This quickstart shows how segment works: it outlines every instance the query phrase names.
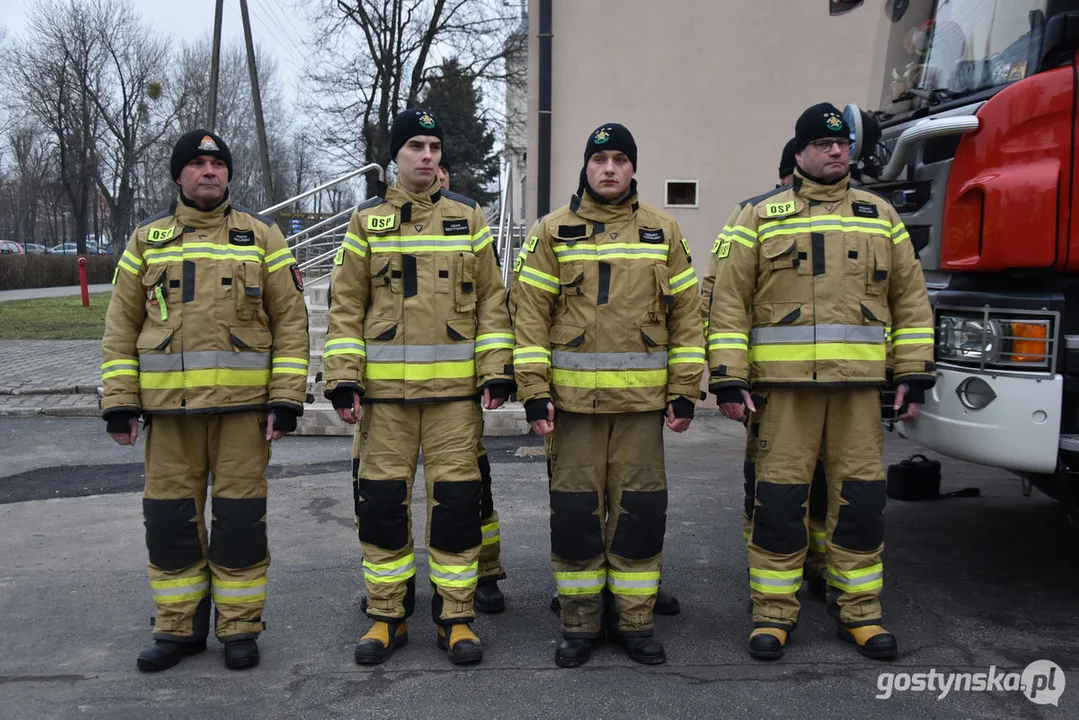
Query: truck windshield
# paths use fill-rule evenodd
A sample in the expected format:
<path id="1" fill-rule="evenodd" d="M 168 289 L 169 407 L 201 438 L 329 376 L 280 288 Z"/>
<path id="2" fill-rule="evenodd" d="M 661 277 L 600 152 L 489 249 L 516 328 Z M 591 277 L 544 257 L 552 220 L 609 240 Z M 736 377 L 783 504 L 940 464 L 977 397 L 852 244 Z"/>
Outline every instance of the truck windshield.
<path id="1" fill-rule="evenodd" d="M 895 115 L 933 106 L 1024 78 L 1033 71 L 1048 0 L 888 0 L 884 9 L 890 21 L 880 110 Z"/>

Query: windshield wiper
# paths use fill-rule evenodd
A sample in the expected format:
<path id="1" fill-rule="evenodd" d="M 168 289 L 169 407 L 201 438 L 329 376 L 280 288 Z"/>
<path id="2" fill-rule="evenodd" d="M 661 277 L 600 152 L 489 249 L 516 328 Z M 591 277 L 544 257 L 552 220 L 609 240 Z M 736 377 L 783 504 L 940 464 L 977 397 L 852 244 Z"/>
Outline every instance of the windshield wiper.
<path id="1" fill-rule="evenodd" d="M 931 91 L 922 90 L 922 89 L 913 88 L 903 92 L 892 101 L 895 102 L 902 102 L 916 98 L 924 100 L 928 106 L 935 106 L 951 100 L 957 99 L 967 94 L 943 88 L 936 88 Z"/>

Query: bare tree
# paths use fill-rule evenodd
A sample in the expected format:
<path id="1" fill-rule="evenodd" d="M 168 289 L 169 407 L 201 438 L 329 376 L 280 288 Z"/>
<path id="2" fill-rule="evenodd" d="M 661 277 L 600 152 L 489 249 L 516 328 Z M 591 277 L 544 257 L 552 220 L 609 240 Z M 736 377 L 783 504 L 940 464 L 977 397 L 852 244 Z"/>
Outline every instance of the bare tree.
<path id="1" fill-rule="evenodd" d="M 93 28 L 91 7 L 76 0 L 45 0 L 30 12 L 29 36 L 16 41 L 5 64 L 10 68 L 21 99 L 22 109 L 49 131 L 57 153 L 59 178 L 73 218 L 74 239 L 81 254 L 85 252 L 91 212 L 91 197 L 96 175 L 96 143 L 100 128 L 100 115 L 93 100 L 100 87 L 104 55 L 99 38 Z"/>
<path id="2" fill-rule="evenodd" d="M 311 75 L 320 99 L 319 129 L 337 157 L 352 164 L 376 162 L 385 167 L 389 164 L 388 132 L 393 117 L 402 110 L 416 104 L 433 69 L 449 58 L 441 55 L 443 49 L 455 56 L 467 74 L 486 80 L 505 81 L 505 40 L 517 23 L 516 13 L 498 0 L 309 0 L 322 19 L 322 63 Z"/>
<path id="3" fill-rule="evenodd" d="M 38 222 L 38 214 L 41 203 L 43 187 L 53 172 L 52 156 L 47 138 L 33 125 L 25 124 L 11 132 L 9 138 L 15 165 L 16 181 L 10 184 L 11 190 L 10 206 L 13 222 L 13 239 L 25 243 L 34 241 Z"/>

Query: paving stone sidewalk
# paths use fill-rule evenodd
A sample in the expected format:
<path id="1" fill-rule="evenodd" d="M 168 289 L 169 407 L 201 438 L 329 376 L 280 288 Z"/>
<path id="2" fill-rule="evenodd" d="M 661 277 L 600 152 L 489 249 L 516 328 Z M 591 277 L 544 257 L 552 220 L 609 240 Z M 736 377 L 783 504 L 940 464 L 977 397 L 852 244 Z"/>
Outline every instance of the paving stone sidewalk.
<path id="1" fill-rule="evenodd" d="M 47 414 L 65 416 L 96 416 L 100 413 L 97 389 L 100 383 L 101 344 L 99 340 L 0 340 L 0 416 Z"/>

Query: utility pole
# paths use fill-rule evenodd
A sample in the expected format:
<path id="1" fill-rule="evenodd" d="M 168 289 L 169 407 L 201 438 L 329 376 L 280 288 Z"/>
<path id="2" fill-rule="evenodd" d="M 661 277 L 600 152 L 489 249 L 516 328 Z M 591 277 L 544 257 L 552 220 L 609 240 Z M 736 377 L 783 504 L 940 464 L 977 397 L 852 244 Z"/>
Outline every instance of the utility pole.
<path id="1" fill-rule="evenodd" d="M 210 132 L 215 132 L 220 58 L 220 50 L 222 26 L 223 4 L 224 0 L 216 0 L 214 28 L 211 63 L 209 109 L 208 125 Z"/>
<path id="2" fill-rule="evenodd" d="M 240 4 L 247 54 L 247 58 L 258 139 L 260 150 L 260 159 L 266 203 L 273 204 L 273 197 L 272 180 L 269 163 L 267 141 L 263 116 L 256 64 L 248 10 L 247 0 L 240 0 Z"/>

